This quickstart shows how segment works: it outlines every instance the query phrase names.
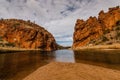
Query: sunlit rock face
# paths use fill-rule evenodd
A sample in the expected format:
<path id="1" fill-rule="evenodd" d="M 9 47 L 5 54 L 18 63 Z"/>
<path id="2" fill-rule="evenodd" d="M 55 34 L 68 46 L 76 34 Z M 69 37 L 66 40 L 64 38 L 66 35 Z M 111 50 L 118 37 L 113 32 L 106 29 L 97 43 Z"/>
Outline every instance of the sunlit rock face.
<path id="1" fill-rule="evenodd" d="M 29 49 L 35 49 L 50 50 L 55 50 L 57 49 L 57 45 L 55 40 L 51 33 L 50 33 L 42 27 L 36 24 L 29 21 L 30 20 L 26 21 L 14 19 L 1 19 L 0 22 L 0 36 L 1 36 L 3 40 L 8 41 L 10 43 L 12 43 L 17 47 Z"/>
<path id="2" fill-rule="evenodd" d="M 116 24 L 119 20 L 120 22 L 120 9 L 117 5 L 117 7 L 111 8 L 109 8 L 109 11 L 105 13 L 104 11 L 100 11 L 98 18 L 94 17 L 91 17 L 87 20 L 86 21 L 78 19 L 75 25 L 75 30 L 74 28 L 75 32 L 74 30 L 73 41 L 74 39 L 73 46 L 71 47 L 76 48 L 84 46 L 89 45 L 91 41 L 94 41 L 101 37 L 106 31 L 112 31 L 115 26 L 116 28 Z"/>

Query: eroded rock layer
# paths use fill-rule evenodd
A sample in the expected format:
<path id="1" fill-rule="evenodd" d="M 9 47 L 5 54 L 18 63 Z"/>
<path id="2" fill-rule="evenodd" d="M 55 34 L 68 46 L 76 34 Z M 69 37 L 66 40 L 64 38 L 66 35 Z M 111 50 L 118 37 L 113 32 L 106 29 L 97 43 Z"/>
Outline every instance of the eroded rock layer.
<path id="1" fill-rule="evenodd" d="M 89 45 L 91 41 L 97 40 L 99 38 L 103 35 L 104 35 L 105 30 L 106 31 L 110 31 L 113 30 L 114 26 L 115 28 L 116 23 L 120 21 L 120 9 L 118 5 L 117 7 L 111 8 L 109 8 L 109 11 L 105 13 L 104 11 L 101 11 L 99 14 L 98 18 L 94 17 L 91 17 L 87 20 L 86 21 L 78 19 L 75 25 L 75 30 L 74 28 L 75 32 L 74 30 L 73 40 L 74 42 L 73 41 L 73 46 L 71 47 L 76 48 L 78 48 L 84 46 Z"/>
<path id="2" fill-rule="evenodd" d="M 50 33 L 42 27 L 36 24 L 29 21 L 30 20 L 26 21 L 14 19 L 1 19 L 0 22 L 0 36 L 1 36 L 3 40 L 10 42 L 8 43 L 12 43 L 17 47 L 24 48 L 29 49 L 27 48 L 31 49 L 35 49 L 50 50 L 55 50 L 57 49 L 57 45 L 55 40 L 51 33 Z"/>

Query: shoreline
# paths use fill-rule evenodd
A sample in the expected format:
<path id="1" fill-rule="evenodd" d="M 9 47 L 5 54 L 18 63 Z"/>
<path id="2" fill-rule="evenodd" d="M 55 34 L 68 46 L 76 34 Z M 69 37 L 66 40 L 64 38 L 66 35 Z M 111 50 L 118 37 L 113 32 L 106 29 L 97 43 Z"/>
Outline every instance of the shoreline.
<path id="1" fill-rule="evenodd" d="M 116 50 L 120 49 L 120 44 L 113 44 L 109 45 L 98 45 L 86 46 L 73 48 L 72 47 L 70 48 L 66 48 L 69 50 L 80 50 L 93 49 L 107 50 Z M 10 47 L 0 47 L 0 52 L 16 52 L 29 51 L 45 51 L 41 49 L 28 49 L 24 48 Z M 60 50 L 62 49 L 57 49 Z"/>
<path id="2" fill-rule="evenodd" d="M 7 52 L 16 52 L 29 51 L 42 51 L 44 50 L 38 49 L 27 49 L 23 48 L 11 47 L 0 47 L 0 52 L 6 53 Z"/>
<path id="3" fill-rule="evenodd" d="M 120 44 L 113 44 L 109 45 L 99 45 L 87 46 L 80 47 L 74 48 L 70 48 L 73 50 L 77 50 L 90 49 L 96 49 L 109 50 L 113 50 L 120 49 Z"/>

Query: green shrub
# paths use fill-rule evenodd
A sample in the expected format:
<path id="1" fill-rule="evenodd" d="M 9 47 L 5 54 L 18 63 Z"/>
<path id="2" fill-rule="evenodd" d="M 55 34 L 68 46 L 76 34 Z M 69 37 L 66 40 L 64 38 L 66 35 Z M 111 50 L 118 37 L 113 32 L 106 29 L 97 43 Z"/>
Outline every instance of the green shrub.
<path id="1" fill-rule="evenodd" d="M 120 37 L 120 32 L 117 32 L 117 37 Z"/>
<path id="2" fill-rule="evenodd" d="M 5 19 L 1 18 L 0 20 L 3 21 Z"/>
<path id="3" fill-rule="evenodd" d="M 11 26 L 16 27 L 20 26 L 20 23 L 16 23 Z"/>
<path id="4" fill-rule="evenodd" d="M 104 42 L 109 40 L 107 37 L 103 36 L 102 37 L 102 41 Z"/>
<path id="5" fill-rule="evenodd" d="M 15 47 L 15 44 L 13 43 L 6 43 L 5 45 L 9 47 Z"/>
<path id="6" fill-rule="evenodd" d="M 119 19 L 116 23 L 116 27 L 117 26 L 119 25 L 120 27 L 120 20 Z"/>
<path id="7" fill-rule="evenodd" d="M 110 33 L 110 30 L 108 29 L 104 31 L 104 34 Z"/>
<path id="8" fill-rule="evenodd" d="M 0 36 L 0 41 L 3 41 L 2 36 Z"/>

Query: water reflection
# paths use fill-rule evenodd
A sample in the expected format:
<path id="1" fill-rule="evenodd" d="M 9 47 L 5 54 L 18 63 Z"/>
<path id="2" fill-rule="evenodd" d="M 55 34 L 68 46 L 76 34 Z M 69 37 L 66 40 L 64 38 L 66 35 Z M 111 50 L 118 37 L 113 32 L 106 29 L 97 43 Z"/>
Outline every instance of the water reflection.
<path id="1" fill-rule="evenodd" d="M 91 49 L 89 50 L 90 49 L 86 50 L 74 51 L 76 62 L 80 62 L 78 61 L 82 60 L 88 61 L 101 62 L 113 64 L 120 64 L 120 50 L 93 50 Z"/>
<path id="2" fill-rule="evenodd" d="M 91 50 L 86 50 L 74 51 L 75 58 L 75 62 L 77 63 L 81 63 L 93 65 L 99 66 L 112 69 L 120 70 L 120 50 L 95 50 L 89 49 Z"/>
<path id="3" fill-rule="evenodd" d="M 89 64 L 96 65 L 100 66 L 115 69 L 119 69 L 120 71 L 120 50 L 110 50 L 112 51 L 106 50 L 82 50 L 78 51 L 66 50 L 57 50 L 59 51 L 46 52 L 34 51 L 28 52 L 24 52 L 8 53 L 0 53 L 0 79 L 9 80 L 20 80 L 22 79 L 40 67 L 45 65 L 51 62 L 57 61 L 58 62 L 63 62 L 84 63 Z M 102 65 L 101 63 L 99 64 L 98 62 L 102 62 Z M 105 63 L 111 63 L 110 65 Z"/>
<path id="4" fill-rule="evenodd" d="M 50 61 L 54 61 L 55 57 L 54 59 L 55 56 L 54 55 L 53 56 L 54 52 L 50 53 L 52 52 L 47 53 L 49 52 L 38 52 L 34 51 L 36 52 L 24 52 L 14 53 L 10 53 L 0 54 L 0 79 L 12 79 L 16 80 L 19 76 L 19 80 L 20 79 L 24 77 L 35 70 L 41 66 L 42 66 L 49 63 Z"/>
<path id="5" fill-rule="evenodd" d="M 75 59 L 74 54 L 72 50 L 59 50 L 55 52 L 55 61 L 60 62 L 70 62 L 74 63 L 75 61 Z"/>

